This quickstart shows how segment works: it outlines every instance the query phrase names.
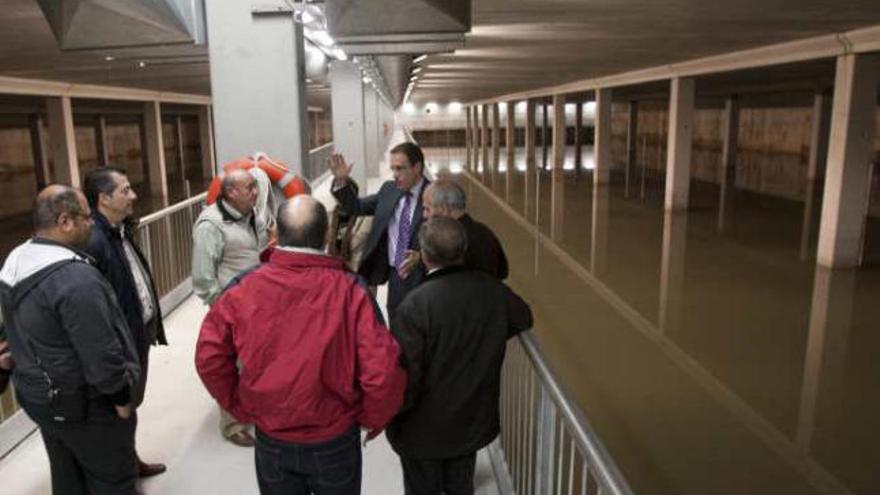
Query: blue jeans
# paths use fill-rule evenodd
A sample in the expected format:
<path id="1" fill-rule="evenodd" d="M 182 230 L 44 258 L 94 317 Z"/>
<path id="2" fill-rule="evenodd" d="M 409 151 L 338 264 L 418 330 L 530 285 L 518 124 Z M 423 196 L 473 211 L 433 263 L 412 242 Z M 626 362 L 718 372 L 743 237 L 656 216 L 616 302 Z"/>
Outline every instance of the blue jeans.
<path id="1" fill-rule="evenodd" d="M 255 454 L 257 476 L 261 495 L 359 495 L 361 491 L 361 479 L 362 459 L 359 428 L 355 427 L 337 438 L 325 442 L 310 444 L 288 443 L 271 438 L 257 430 Z"/>

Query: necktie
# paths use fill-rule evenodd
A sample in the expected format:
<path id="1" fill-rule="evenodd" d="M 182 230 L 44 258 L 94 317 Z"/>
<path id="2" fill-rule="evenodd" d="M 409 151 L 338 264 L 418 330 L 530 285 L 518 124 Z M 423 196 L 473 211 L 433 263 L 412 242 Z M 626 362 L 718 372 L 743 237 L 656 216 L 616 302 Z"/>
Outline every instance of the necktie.
<path id="1" fill-rule="evenodd" d="M 405 253 L 409 246 L 411 234 L 411 214 L 410 209 L 412 197 L 412 193 L 406 192 L 404 195 L 404 200 L 400 218 L 398 223 L 397 240 L 394 259 L 395 263 L 395 267 L 399 267 L 403 262 L 405 258 Z"/>

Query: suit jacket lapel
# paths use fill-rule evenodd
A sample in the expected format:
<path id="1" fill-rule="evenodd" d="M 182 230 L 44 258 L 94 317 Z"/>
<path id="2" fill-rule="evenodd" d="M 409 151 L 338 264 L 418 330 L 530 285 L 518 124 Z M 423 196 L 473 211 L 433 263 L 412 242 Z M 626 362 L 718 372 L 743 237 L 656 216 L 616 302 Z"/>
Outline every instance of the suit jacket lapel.
<path id="1" fill-rule="evenodd" d="M 422 196 L 425 189 L 429 184 L 428 180 L 425 176 L 422 186 L 418 192 L 418 197 L 414 198 L 416 203 L 411 222 L 412 229 L 412 234 L 410 238 L 410 248 L 417 250 L 419 249 L 418 238 L 418 232 L 422 219 Z"/>

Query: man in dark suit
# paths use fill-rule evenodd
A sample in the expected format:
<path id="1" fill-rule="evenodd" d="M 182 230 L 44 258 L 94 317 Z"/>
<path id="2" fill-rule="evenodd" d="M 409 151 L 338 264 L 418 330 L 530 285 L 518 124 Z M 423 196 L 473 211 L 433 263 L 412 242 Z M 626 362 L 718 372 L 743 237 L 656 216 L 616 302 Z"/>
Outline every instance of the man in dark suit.
<path id="1" fill-rule="evenodd" d="M 426 221 L 434 217 L 444 217 L 456 219 L 464 226 L 467 236 L 467 246 L 464 261 L 464 266 L 469 269 L 486 272 L 501 280 L 506 279 L 509 272 L 507 258 L 499 240 L 488 226 L 473 219 L 466 211 L 466 196 L 464 190 L 454 181 L 447 179 L 439 179 L 428 186 L 423 195 L 423 214 Z"/>
<path id="2" fill-rule="evenodd" d="M 424 156 L 422 151 L 415 143 L 403 142 L 390 150 L 390 166 L 394 179 L 384 183 L 376 194 L 360 198 L 349 177 L 352 166 L 339 153 L 331 156 L 329 163 L 333 178 L 332 193 L 346 214 L 353 216 L 373 216 L 373 223 L 365 245 L 360 266 L 358 272 L 373 286 L 389 283 L 387 306 L 390 315 L 406 294 L 420 283 L 424 277 L 424 268 L 420 261 L 417 233 L 422 221 L 422 204 L 420 199 L 429 182 L 424 175 Z"/>
<path id="3" fill-rule="evenodd" d="M 434 217 L 421 227 L 419 235 L 423 261 L 428 270 L 427 279 L 406 297 L 398 308 L 392 321 L 391 330 L 403 349 L 408 381 L 402 410 L 387 428 L 387 437 L 401 459 L 406 495 L 471 495 L 474 491 L 473 482 L 476 452 L 496 438 L 500 430 L 499 406 L 500 374 L 508 338 L 532 326 L 532 314 L 527 304 L 498 279 L 488 274 L 463 268 L 467 233 L 461 223 L 450 218 Z"/>
<path id="4" fill-rule="evenodd" d="M 104 166 L 91 171 L 86 175 L 83 190 L 91 209 L 94 223 L 87 251 L 94 258 L 95 264 L 113 288 L 117 300 L 124 315 L 137 350 L 141 368 L 140 378 L 131 392 L 134 410 L 132 423 L 137 424 L 136 408 L 141 404 L 144 398 L 148 369 L 150 346 L 156 344 L 167 345 L 157 291 L 148 262 L 134 241 L 133 206 L 137 196 L 123 170 L 115 167 Z M 166 465 L 158 463 L 147 463 L 138 458 L 138 476 L 143 478 L 165 473 Z"/>

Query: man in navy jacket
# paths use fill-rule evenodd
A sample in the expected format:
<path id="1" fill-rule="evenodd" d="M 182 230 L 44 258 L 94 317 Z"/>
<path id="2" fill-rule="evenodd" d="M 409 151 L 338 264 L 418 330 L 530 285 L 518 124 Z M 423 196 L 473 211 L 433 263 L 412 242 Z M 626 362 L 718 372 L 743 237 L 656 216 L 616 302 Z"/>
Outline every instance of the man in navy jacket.
<path id="1" fill-rule="evenodd" d="M 424 175 L 424 156 L 422 150 L 414 143 L 404 142 L 391 149 L 389 156 L 393 179 L 384 183 L 376 194 L 359 198 L 349 178 L 352 165 L 346 164 L 342 155 L 336 154 L 330 158 L 330 167 L 333 177 L 332 193 L 346 214 L 352 216 L 373 216 L 374 220 L 365 245 L 359 272 L 372 287 L 389 282 L 387 306 L 390 315 L 406 294 L 420 283 L 424 277 L 424 268 L 420 261 L 417 232 L 422 221 L 422 194 L 430 182 Z"/>
<path id="2" fill-rule="evenodd" d="M 100 167 L 85 175 L 84 192 L 91 208 L 94 222 L 88 252 L 94 259 L 96 266 L 110 283 L 125 317 L 138 353 L 142 372 L 132 392 L 132 400 L 135 408 L 142 403 L 146 385 L 150 346 L 154 344 L 167 345 L 157 293 L 148 262 L 133 240 L 132 206 L 137 198 L 123 170 L 113 167 Z M 167 470 L 164 465 L 144 463 L 138 456 L 138 472 L 140 477 L 154 476 Z M 133 414 L 135 423 L 137 414 Z"/>

